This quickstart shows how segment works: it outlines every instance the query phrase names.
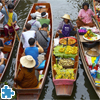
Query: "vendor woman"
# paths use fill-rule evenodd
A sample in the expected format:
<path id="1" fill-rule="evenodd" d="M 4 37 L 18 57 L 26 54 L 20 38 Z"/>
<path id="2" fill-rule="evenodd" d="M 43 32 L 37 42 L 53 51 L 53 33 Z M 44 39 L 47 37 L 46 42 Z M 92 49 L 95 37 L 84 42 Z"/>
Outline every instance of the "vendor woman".
<path id="1" fill-rule="evenodd" d="M 76 21 L 78 29 L 79 28 L 82 26 L 87 26 L 91 27 L 95 26 L 92 20 L 92 17 L 90 16 L 94 16 L 95 19 L 96 17 L 94 13 L 90 8 L 89 10 L 89 4 L 85 2 L 84 4 L 83 2 L 82 8 L 79 12 L 78 16 L 78 20 Z"/>
<path id="2" fill-rule="evenodd" d="M 73 36 L 77 33 L 76 32 L 72 30 L 75 28 L 71 22 L 70 15 L 66 14 L 62 17 L 60 17 L 64 20 L 61 22 L 60 23 L 58 27 L 57 32 L 59 33 L 59 37 L 61 38 L 64 37 Z"/>

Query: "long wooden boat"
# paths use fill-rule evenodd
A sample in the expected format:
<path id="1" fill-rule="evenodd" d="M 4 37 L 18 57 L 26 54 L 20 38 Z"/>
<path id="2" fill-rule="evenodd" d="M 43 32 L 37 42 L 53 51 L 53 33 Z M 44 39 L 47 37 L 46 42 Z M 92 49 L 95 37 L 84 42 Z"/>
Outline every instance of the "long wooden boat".
<path id="1" fill-rule="evenodd" d="M 80 54 L 83 65 L 88 78 L 90 82 L 98 97 L 100 98 L 100 86 L 98 86 L 95 84 L 95 80 L 96 81 L 100 82 L 100 79 L 96 78 L 93 78 L 91 75 L 90 68 L 91 64 L 90 66 L 89 63 L 87 61 L 86 54 L 87 56 L 86 52 L 91 49 L 96 49 L 98 52 L 100 56 L 100 39 L 97 41 L 96 41 L 92 42 L 94 41 L 88 41 L 84 39 L 83 40 L 83 35 L 79 35 L 78 33 L 79 44 L 80 48 Z M 94 43 L 95 42 L 95 43 L 95 45 L 93 47 L 90 45 Z M 90 44 L 87 46 L 83 44 L 85 44 Z M 98 33 L 99 34 L 100 36 L 100 33 Z M 96 25 L 97 27 L 97 24 Z M 93 67 L 92 66 L 92 68 L 93 68 Z M 97 68 L 97 67 L 96 66 L 96 68 Z"/>
<path id="2" fill-rule="evenodd" d="M 5 57 L 5 67 L 3 71 L 0 75 L 0 81 L 1 81 L 5 73 L 9 63 L 12 53 L 14 47 L 16 36 L 13 32 L 13 34 L 12 39 L 6 38 L 5 39 L 4 34 L 3 23 L 0 23 L 0 38 L 3 42 L 4 43 L 10 40 L 12 40 L 11 45 L 4 45 L 4 49 L 2 50 L 5 55 L 6 59 Z M 20 0 L 15 0 L 16 2 L 15 1 L 16 5 L 17 7 L 17 5 Z M 2 26 L 2 27 L 1 28 L 1 26 Z"/>
<path id="3" fill-rule="evenodd" d="M 53 80 L 52 78 L 55 88 L 57 97 L 58 96 L 71 96 L 74 86 L 74 82 L 76 81 L 78 68 L 79 56 L 79 50 L 78 52 L 74 60 L 75 60 L 75 61 L 74 65 L 72 69 L 76 69 L 74 71 L 74 79 L 67 78 L 65 79 L 60 78 L 62 79 L 56 79 L 56 74 L 57 76 L 56 70 L 54 68 L 54 64 L 58 63 L 56 62 L 56 58 L 58 57 L 55 56 L 53 52 L 54 48 L 54 44 L 53 43 L 52 52 L 51 66 L 52 70 L 52 76 Z M 76 36 L 73 37 L 77 40 L 76 44 L 72 45 L 74 46 L 77 46 L 79 48 L 77 36 L 77 33 Z M 56 37 L 59 36 L 59 34 L 58 36 L 56 32 Z"/>
<path id="4" fill-rule="evenodd" d="M 100 2 L 96 1 L 98 0 L 93 0 L 93 4 L 94 10 L 97 20 L 97 22 L 99 26 L 98 29 L 100 26 Z M 99 14 L 99 15 L 98 16 L 98 14 Z"/>
<path id="5" fill-rule="evenodd" d="M 41 93 L 45 82 L 49 66 L 49 64 L 52 48 L 52 40 L 53 36 L 52 29 L 52 15 L 50 3 L 45 3 L 41 2 L 43 3 L 37 3 L 33 4 L 31 9 L 26 20 L 25 25 L 27 22 L 27 21 L 31 20 L 31 18 L 30 14 L 35 12 L 35 8 L 37 5 L 40 6 L 44 6 L 47 8 L 42 8 L 47 11 L 48 15 L 48 17 L 50 20 L 50 27 L 51 25 L 50 32 L 50 38 L 51 38 L 48 50 L 47 49 L 46 59 L 45 68 L 42 70 L 44 75 L 43 79 L 39 82 L 37 87 L 31 88 L 22 88 L 16 84 L 17 85 L 13 87 L 16 89 L 17 93 L 17 100 L 25 100 L 23 99 L 30 100 L 35 100 L 39 99 Z M 18 72 L 18 69 L 23 67 L 20 65 L 20 61 L 21 55 L 24 51 L 21 40 L 20 38 L 19 46 L 18 47 L 16 60 L 15 71 L 15 78 Z M 40 69 L 39 72 L 41 71 Z"/>

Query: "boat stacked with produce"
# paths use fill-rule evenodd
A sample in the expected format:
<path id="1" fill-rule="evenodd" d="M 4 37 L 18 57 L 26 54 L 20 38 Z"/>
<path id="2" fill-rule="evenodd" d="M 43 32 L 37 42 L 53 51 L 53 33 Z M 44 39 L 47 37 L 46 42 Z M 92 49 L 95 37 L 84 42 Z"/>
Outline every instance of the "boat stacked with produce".
<path id="1" fill-rule="evenodd" d="M 70 96 L 72 93 L 74 85 L 74 83 L 76 80 L 78 67 L 79 55 L 79 50 L 78 46 L 77 35 L 74 37 L 66 37 L 59 39 L 59 37 L 55 38 L 54 37 L 54 42 L 52 52 L 52 62 L 51 60 L 52 66 L 52 70 L 53 82 L 55 86 L 56 92 L 57 95 Z"/>
<path id="2" fill-rule="evenodd" d="M 100 1 L 98 0 L 93 0 L 93 4 L 95 13 L 97 16 L 98 21 L 97 19 L 99 25 L 100 20 Z"/>
<path id="3" fill-rule="evenodd" d="M 80 32 L 78 36 L 79 36 L 80 52 L 80 54 L 84 67 L 86 73 L 93 87 L 99 98 L 100 98 L 100 34 L 98 30 L 98 32 L 93 30 L 92 26 L 91 28 L 87 27 L 80 27 L 82 28 L 87 31 L 86 32 L 85 34 L 84 32 L 84 36 L 83 34 L 82 36 Z"/>

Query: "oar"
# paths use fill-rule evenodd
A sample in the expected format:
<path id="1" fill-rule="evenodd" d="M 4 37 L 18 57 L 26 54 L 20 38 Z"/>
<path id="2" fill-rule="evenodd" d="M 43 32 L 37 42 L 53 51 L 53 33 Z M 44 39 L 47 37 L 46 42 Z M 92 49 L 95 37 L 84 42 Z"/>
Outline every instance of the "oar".
<path id="1" fill-rule="evenodd" d="M 20 41 L 19 37 L 13 25 L 12 26 L 17 37 L 19 41 Z M 12 22 L 10 18 L 7 10 L 4 4 L 4 7 L 8 16 L 8 17 L 10 20 L 10 22 Z M 3 3 L 3 2 L 2 1 L 2 3 Z"/>

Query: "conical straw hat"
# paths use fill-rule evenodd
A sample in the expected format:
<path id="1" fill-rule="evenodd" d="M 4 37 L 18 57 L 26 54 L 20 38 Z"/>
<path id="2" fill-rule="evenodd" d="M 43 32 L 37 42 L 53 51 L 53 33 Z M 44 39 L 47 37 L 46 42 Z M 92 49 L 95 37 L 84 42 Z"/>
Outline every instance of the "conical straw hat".
<path id="1" fill-rule="evenodd" d="M 86 54 L 92 57 L 96 57 L 100 55 L 99 54 L 96 49 L 91 49 L 87 51 Z"/>
<path id="2" fill-rule="evenodd" d="M 66 14 L 60 18 L 71 20 L 70 17 L 70 15 Z"/>

